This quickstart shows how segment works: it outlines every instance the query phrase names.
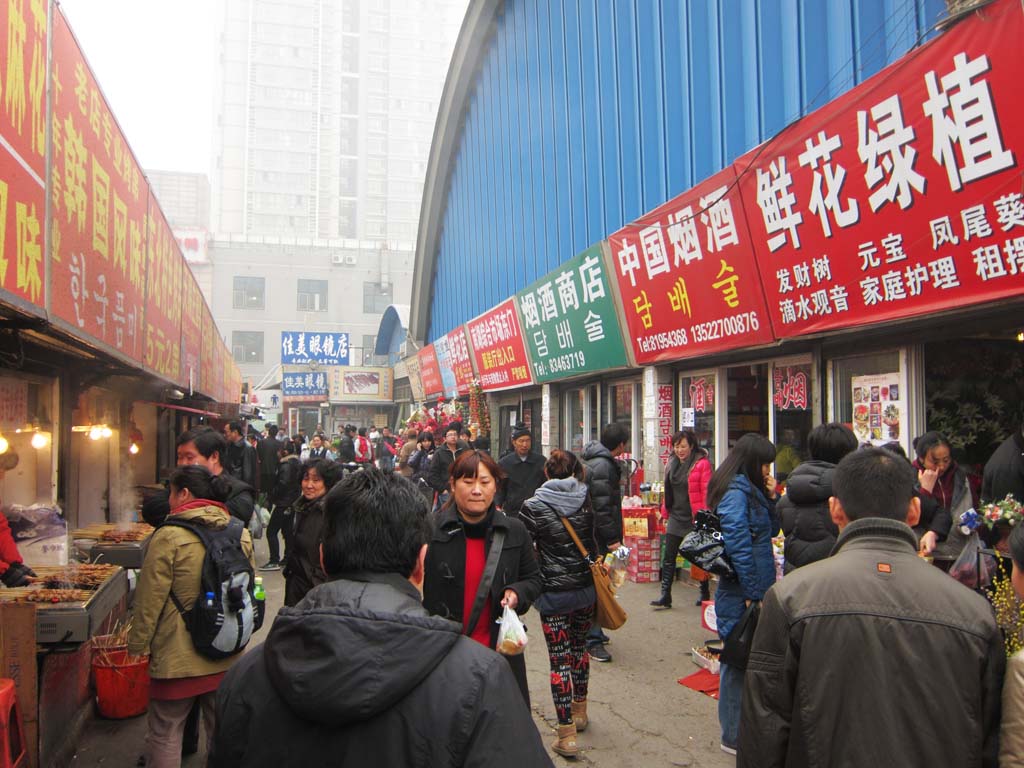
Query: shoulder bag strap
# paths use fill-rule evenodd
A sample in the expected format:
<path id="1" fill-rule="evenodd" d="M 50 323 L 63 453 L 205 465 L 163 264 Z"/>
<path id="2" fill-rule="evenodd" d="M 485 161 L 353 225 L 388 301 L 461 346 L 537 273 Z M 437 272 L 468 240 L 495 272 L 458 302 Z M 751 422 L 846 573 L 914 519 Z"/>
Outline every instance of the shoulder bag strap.
<path id="1" fill-rule="evenodd" d="M 475 628 L 487 600 L 503 547 L 506 531 L 502 528 L 493 529 L 493 535 L 488 555 L 471 610 L 468 624 L 464 627 L 464 634 L 469 635 Z"/>
<path id="2" fill-rule="evenodd" d="M 592 558 L 587 549 L 583 545 L 574 528 L 566 517 L 559 516 L 560 519 L 578 548 L 582 556 L 587 562 L 592 564 L 593 562 Z"/>

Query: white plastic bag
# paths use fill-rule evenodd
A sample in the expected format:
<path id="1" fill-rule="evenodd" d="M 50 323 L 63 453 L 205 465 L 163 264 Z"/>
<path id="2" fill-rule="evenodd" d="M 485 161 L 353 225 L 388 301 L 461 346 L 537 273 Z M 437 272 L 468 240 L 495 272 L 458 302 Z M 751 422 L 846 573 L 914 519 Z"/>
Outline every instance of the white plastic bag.
<path id="1" fill-rule="evenodd" d="M 262 538 L 265 526 L 263 513 L 265 509 L 257 505 L 253 511 L 248 526 L 252 540 L 256 540 Z"/>
<path id="2" fill-rule="evenodd" d="M 498 620 L 500 624 L 496 649 L 500 653 L 506 655 L 519 655 L 523 652 L 528 641 L 526 630 L 516 611 L 505 605 L 502 617 Z"/>

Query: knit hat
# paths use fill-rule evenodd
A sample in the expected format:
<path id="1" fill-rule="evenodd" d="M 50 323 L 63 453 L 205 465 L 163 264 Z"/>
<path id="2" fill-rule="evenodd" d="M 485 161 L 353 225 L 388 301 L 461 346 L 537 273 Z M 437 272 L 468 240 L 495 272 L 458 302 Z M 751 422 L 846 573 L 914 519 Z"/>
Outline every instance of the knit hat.
<path id="1" fill-rule="evenodd" d="M 521 437 L 528 436 L 532 437 L 531 431 L 526 426 L 523 422 L 517 422 L 514 426 L 511 439 L 514 441 Z"/>

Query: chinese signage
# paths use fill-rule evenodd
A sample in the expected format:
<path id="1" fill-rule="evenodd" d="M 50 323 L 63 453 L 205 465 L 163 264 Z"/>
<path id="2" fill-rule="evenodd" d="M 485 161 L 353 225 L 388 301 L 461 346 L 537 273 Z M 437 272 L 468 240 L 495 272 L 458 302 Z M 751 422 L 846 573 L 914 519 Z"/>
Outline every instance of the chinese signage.
<path id="1" fill-rule="evenodd" d="M 420 364 L 418 355 L 412 355 L 404 359 L 404 361 L 412 394 L 413 401 L 419 403 L 424 401 L 425 397 L 425 393 L 422 381 L 420 375 Z"/>
<path id="2" fill-rule="evenodd" d="M 143 307 L 147 306 L 147 218 L 150 190 L 59 9 L 53 23 L 53 70 L 52 169 L 50 181 L 51 225 L 51 306 L 53 316 L 63 321 L 79 337 L 93 339 L 135 361 L 143 361 Z M 180 371 L 171 369 L 175 359 L 167 359 L 167 345 L 179 348 L 180 338 L 165 339 L 164 357 L 158 361 L 151 357 L 150 367 L 177 382 Z M 153 326 L 169 333 L 172 322 L 157 322 Z M 169 285 L 161 289 L 169 295 L 175 290 Z M 161 306 L 160 315 L 173 310 Z M 181 261 L 175 249 L 172 257 Z"/>
<path id="3" fill-rule="evenodd" d="M 183 274 L 183 303 L 181 319 L 181 345 L 182 381 L 192 389 L 200 389 L 201 374 L 200 370 L 203 347 L 203 325 L 205 304 L 198 284 L 190 271 L 186 270 Z"/>
<path id="4" fill-rule="evenodd" d="M 282 392 L 285 397 L 302 396 L 316 396 L 320 399 L 324 399 L 328 391 L 328 374 L 322 370 L 314 372 L 284 372 L 282 379 Z"/>
<path id="5" fill-rule="evenodd" d="M 5 377 L 0 377 L 0 426 L 8 429 L 21 428 L 29 421 L 28 406 L 28 385 L 26 381 Z"/>
<path id="6" fill-rule="evenodd" d="M 154 195 L 150 193 L 146 249 L 146 296 L 144 350 L 144 363 L 151 370 L 172 381 L 179 381 L 181 377 L 181 319 L 182 311 L 183 273 L 187 268 L 178 250 L 173 236 Z"/>
<path id="7" fill-rule="evenodd" d="M 624 346 L 605 269 L 600 246 L 594 246 L 566 263 L 516 296 L 530 353 L 534 379 L 539 383 L 587 372 L 600 371 L 627 365 Z"/>
<path id="8" fill-rule="evenodd" d="M 425 398 L 429 399 L 442 394 L 444 390 L 443 383 L 434 347 L 431 343 L 417 352 L 421 380 Z"/>
<path id="9" fill-rule="evenodd" d="M 623 304 L 632 348 L 637 363 L 643 365 L 740 347 L 748 347 L 773 341 L 753 251 L 733 170 L 729 167 L 609 237 L 615 274 Z"/>
<path id="10" fill-rule="evenodd" d="M 1019 106 L 1020 41 L 1024 38 L 1024 17 L 1018 3 L 1004 2 L 987 6 L 983 17 L 973 16 L 787 130 L 781 139 L 756 149 L 736 163 L 775 335 L 780 338 L 882 321 L 1021 294 L 1024 284 L 1024 198 L 1020 182 L 1024 147 L 1024 125 Z"/>
<path id="11" fill-rule="evenodd" d="M 349 365 L 349 335 L 345 333 L 295 332 L 284 331 L 281 340 L 281 363 L 285 365 L 302 364 L 314 362 L 324 365 Z"/>
<path id="12" fill-rule="evenodd" d="M 659 457 L 664 464 L 673 456 L 672 444 L 672 436 L 674 432 L 674 421 L 673 386 L 669 384 L 658 384 L 657 389 L 657 399 L 656 404 L 658 424 L 659 446 Z"/>
<path id="13" fill-rule="evenodd" d="M 445 337 L 447 350 L 448 362 L 454 381 L 454 386 L 450 390 L 446 385 L 446 393 L 450 398 L 468 394 L 473 377 L 473 369 L 466 336 L 464 326 L 460 326 Z"/>
<path id="14" fill-rule="evenodd" d="M 898 442 L 901 438 L 901 424 L 903 420 L 904 406 L 900 395 L 899 372 L 889 374 L 860 376 L 854 376 L 851 380 L 853 411 L 852 429 L 860 443 L 869 442 L 878 447 L 891 442 Z"/>
<path id="15" fill-rule="evenodd" d="M 45 162 L 46 133 L 45 126 L 46 41 L 48 3 L 9 3 L 0 4 L 0 113 L 0 292 L 14 296 L 42 310 L 46 303 L 46 279 L 44 258 Z"/>
<path id="16" fill-rule="evenodd" d="M 447 335 L 438 337 L 434 342 L 433 346 L 442 383 L 443 394 L 448 397 L 457 397 L 457 387 L 449 356 Z"/>
<path id="17" fill-rule="evenodd" d="M 524 342 L 512 297 L 471 321 L 467 325 L 475 363 L 483 390 L 497 390 L 531 384 L 532 378 Z"/>
<path id="18" fill-rule="evenodd" d="M 380 401 L 391 402 L 393 395 L 393 371 L 389 368 L 365 367 L 332 368 L 328 373 L 329 399 L 332 403 Z"/>
<path id="19" fill-rule="evenodd" d="M 810 409 L 810 365 L 799 365 L 797 366 L 778 366 L 774 368 L 773 381 L 773 404 L 776 410 L 789 411 L 805 411 Z"/>

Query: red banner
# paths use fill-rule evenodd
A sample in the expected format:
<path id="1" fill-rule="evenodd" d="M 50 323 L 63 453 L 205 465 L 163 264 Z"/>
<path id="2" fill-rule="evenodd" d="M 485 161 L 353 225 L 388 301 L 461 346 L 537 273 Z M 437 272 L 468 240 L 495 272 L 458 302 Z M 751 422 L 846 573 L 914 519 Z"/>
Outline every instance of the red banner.
<path id="1" fill-rule="evenodd" d="M 214 349 L 218 340 L 217 329 L 208 306 L 204 304 L 202 311 L 202 341 L 200 357 L 200 372 L 198 388 L 201 393 L 210 397 L 216 396 L 213 390 L 214 354 Z"/>
<path id="2" fill-rule="evenodd" d="M 472 320 L 466 325 L 472 345 L 475 367 L 478 372 L 482 390 L 497 390 L 532 384 L 531 367 L 527 358 L 524 341 L 513 298 L 509 298 L 494 308 Z"/>
<path id="3" fill-rule="evenodd" d="M 53 29 L 53 94 L 51 200 L 51 306 L 53 316 L 64 321 L 79 337 L 91 338 L 133 360 L 142 361 L 144 287 L 146 283 L 145 226 L 149 193 L 147 184 L 61 12 L 55 14 Z"/>
<path id="4" fill-rule="evenodd" d="M 419 350 L 417 356 L 420 366 L 420 375 L 426 399 L 433 398 L 443 394 L 444 388 L 438 363 L 433 344 L 430 344 Z"/>
<path id="5" fill-rule="evenodd" d="M 460 396 L 468 394 L 473 377 L 473 369 L 464 326 L 459 326 L 457 329 L 447 334 L 447 344 L 449 359 L 449 363 L 454 374 L 458 390 Z"/>
<path id="6" fill-rule="evenodd" d="M 200 370 L 203 347 L 203 322 L 205 303 L 200 288 L 190 270 L 184 270 L 182 275 L 183 287 L 183 303 L 181 321 L 181 359 L 182 367 L 181 382 L 200 392 Z"/>
<path id="7" fill-rule="evenodd" d="M 47 9 L 49 4 L 39 2 L 26 7 L 23 3 L 0 3 L 0 163 L 0 295 L 8 293 L 37 307 L 42 314 L 46 305 L 46 281 L 44 255 L 45 175 L 45 104 Z"/>
<path id="8" fill-rule="evenodd" d="M 782 338 L 905 317 L 1018 295 L 1024 290 L 1024 210 L 1021 167 L 1024 160 L 1024 114 L 1019 97 L 1024 15 L 1017 0 L 1001 0 L 979 11 L 836 100 L 788 128 L 780 139 L 765 144 L 737 161 L 743 197 L 775 335 Z"/>
<path id="9" fill-rule="evenodd" d="M 727 168 L 609 237 L 613 267 L 625 313 L 631 343 L 637 364 L 643 365 L 772 342 L 772 337 L 752 246 L 732 168 Z"/>
<path id="10" fill-rule="evenodd" d="M 157 374 L 175 382 L 181 382 L 181 325 L 184 260 L 178 249 L 177 243 L 155 197 L 150 194 L 147 239 L 147 267 L 144 364 Z"/>

